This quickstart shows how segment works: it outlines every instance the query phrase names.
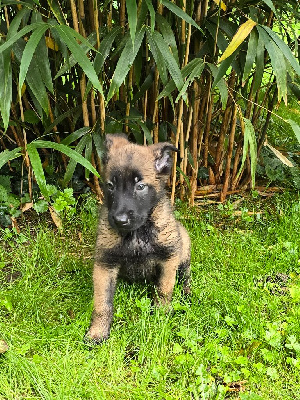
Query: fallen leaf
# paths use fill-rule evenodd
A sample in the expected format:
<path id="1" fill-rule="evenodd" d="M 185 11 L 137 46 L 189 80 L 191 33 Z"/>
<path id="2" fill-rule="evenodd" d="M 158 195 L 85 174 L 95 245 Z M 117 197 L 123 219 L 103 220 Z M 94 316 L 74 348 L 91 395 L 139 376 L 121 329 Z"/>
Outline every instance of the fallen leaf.
<path id="1" fill-rule="evenodd" d="M 2 354 L 6 352 L 9 348 L 9 347 L 5 341 L 4 340 L 0 340 L 0 354 Z"/>

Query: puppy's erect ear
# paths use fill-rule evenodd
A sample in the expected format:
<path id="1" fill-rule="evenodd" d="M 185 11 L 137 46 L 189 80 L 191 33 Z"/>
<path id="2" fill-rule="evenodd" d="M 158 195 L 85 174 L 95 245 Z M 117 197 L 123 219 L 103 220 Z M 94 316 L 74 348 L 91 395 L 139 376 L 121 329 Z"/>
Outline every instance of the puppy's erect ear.
<path id="1" fill-rule="evenodd" d="M 170 153 L 173 151 L 178 151 L 178 150 L 175 146 L 171 144 L 166 142 L 161 142 L 163 143 L 158 143 L 151 146 L 150 147 L 152 150 L 154 155 L 155 161 L 155 168 L 158 174 L 167 175 L 169 175 L 171 171 L 172 163 L 172 158 Z"/>
<path id="2" fill-rule="evenodd" d="M 109 157 L 109 152 L 120 147 L 127 145 L 129 142 L 126 135 L 122 133 L 118 134 L 108 134 L 105 136 L 104 147 L 104 151 L 102 159 L 103 164 L 107 164 Z"/>

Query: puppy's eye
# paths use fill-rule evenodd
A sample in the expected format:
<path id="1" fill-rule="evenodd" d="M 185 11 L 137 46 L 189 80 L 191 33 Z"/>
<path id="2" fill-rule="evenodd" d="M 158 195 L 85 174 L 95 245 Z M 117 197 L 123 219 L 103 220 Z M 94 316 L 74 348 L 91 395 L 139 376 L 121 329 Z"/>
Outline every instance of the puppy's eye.
<path id="1" fill-rule="evenodd" d="M 108 181 L 106 184 L 107 189 L 111 191 L 114 189 L 114 184 L 112 182 Z"/>
<path id="2" fill-rule="evenodd" d="M 137 190 L 141 191 L 145 189 L 146 185 L 142 183 L 137 183 L 136 187 L 136 191 Z"/>

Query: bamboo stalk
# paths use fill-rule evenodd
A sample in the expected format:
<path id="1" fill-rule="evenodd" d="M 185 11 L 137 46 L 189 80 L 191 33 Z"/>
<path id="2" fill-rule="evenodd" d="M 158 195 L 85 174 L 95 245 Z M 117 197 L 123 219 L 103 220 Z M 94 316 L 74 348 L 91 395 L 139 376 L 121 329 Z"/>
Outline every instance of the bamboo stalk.
<path id="1" fill-rule="evenodd" d="M 171 199 L 171 203 L 173 206 L 175 199 L 175 194 L 176 178 L 176 174 L 177 156 L 177 152 L 175 152 L 174 155 L 173 167 L 172 176 L 172 180 Z M 175 147 L 178 148 L 179 138 L 180 134 L 181 124 L 179 121 L 181 121 L 183 112 L 183 100 L 182 97 L 179 101 L 179 107 L 177 123 L 177 128 L 175 142 Z"/>

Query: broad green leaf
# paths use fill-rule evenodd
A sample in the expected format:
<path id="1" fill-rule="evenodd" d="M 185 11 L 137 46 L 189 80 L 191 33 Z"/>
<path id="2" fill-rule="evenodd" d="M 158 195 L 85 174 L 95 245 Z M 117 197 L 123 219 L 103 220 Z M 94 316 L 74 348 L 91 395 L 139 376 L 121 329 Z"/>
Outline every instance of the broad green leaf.
<path id="1" fill-rule="evenodd" d="M 272 0 L 263 0 L 264 3 L 272 10 L 275 15 L 277 15 L 276 8 L 275 8 L 273 3 Z"/>
<path id="2" fill-rule="evenodd" d="M 300 128 L 298 124 L 294 121 L 290 119 L 286 120 L 287 123 L 289 123 L 294 132 L 295 135 L 299 143 L 300 143 Z"/>
<path id="3" fill-rule="evenodd" d="M 162 15 L 158 14 L 157 13 L 156 19 L 158 26 L 163 37 L 166 42 L 170 47 L 173 55 L 178 65 L 179 65 L 179 61 L 177 45 L 173 30 L 168 22 Z"/>
<path id="4" fill-rule="evenodd" d="M 263 40 L 259 36 L 257 44 L 256 58 L 255 63 L 256 61 L 256 67 L 254 77 L 253 89 L 253 93 L 256 93 L 257 91 L 260 87 L 262 80 L 265 66 L 264 65 L 264 56 L 265 48 Z"/>
<path id="5" fill-rule="evenodd" d="M 103 95 L 102 87 L 99 81 L 93 66 L 83 50 L 74 38 L 76 32 L 70 28 L 66 26 L 55 26 L 53 29 L 57 31 L 61 38 L 64 41 L 76 60 L 92 83 L 95 88 Z M 85 41 L 90 47 L 90 44 L 86 39 Z"/>
<path id="6" fill-rule="evenodd" d="M 284 56 L 289 62 L 296 73 L 298 75 L 300 75 L 300 66 L 298 61 L 293 54 L 291 50 L 283 40 L 279 38 L 279 36 L 267 26 L 262 26 L 262 27 L 268 34 L 273 40 L 281 51 Z"/>
<path id="7" fill-rule="evenodd" d="M 163 58 L 172 78 L 173 78 L 175 84 L 178 90 L 181 90 L 184 84 L 180 69 L 174 57 L 171 52 L 170 53 L 169 47 L 160 33 L 156 31 L 154 31 L 151 35 L 155 43 Z"/>
<path id="8" fill-rule="evenodd" d="M 185 12 L 175 4 L 171 2 L 168 0 L 161 0 L 161 3 L 172 12 L 180 18 L 184 20 L 199 30 L 203 33 L 203 32 L 199 25 Z"/>
<path id="9" fill-rule="evenodd" d="M 252 188 L 256 187 L 255 186 L 255 177 L 257 161 L 257 146 L 255 133 L 254 128 L 250 120 L 243 118 L 244 126 L 245 130 L 244 135 L 244 139 L 243 152 L 241 164 L 239 171 L 237 175 L 238 177 L 242 171 L 248 152 L 249 147 L 250 149 L 250 156 L 251 168 Z"/>
<path id="10" fill-rule="evenodd" d="M 71 144 L 73 142 L 89 132 L 90 132 L 91 128 L 89 127 L 84 127 L 79 129 L 74 132 L 73 132 L 69 135 L 63 140 L 62 139 L 61 143 L 67 146 Z"/>
<path id="11" fill-rule="evenodd" d="M 49 198 L 46 181 L 42 164 L 40 157 L 37 150 L 35 146 L 35 142 L 33 142 L 29 144 L 28 143 L 27 150 L 30 161 L 36 180 L 41 192 L 47 201 Z"/>
<path id="12" fill-rule="evenodd" d="M 276 79 L 278 91 L 278 100 L 282 98 L 287 106 L 287 72 L 285 60 L 284 56 L 282 52 L 275 43 L 272 39 L 266 32 L 265 30 L 260 27 L 258 27 L 259 34 L 264 43 L 264 45 L 267 50 L 270 57 L 271 63 Z"/>
<path id="13" fill-rule="evenodd" d="M 22 8 L 22 9 L 18 11 L 18 12 L 11 22 L 9 27 L 7 35 L 6 40 L 7 41 L 12 38 L 15 34 L 17 34 L 19 27 L 23 19 L 26 15 L 27 14 L 31 12 L 30 10 L 25 7 Z"/>
<path id="14" fill-rule="evenodd" d="M 33 55 L 39 42 L 44 35 L 45 31 L 49 28 L 49 24 L 43 24 L 43 25 L 34 30 L 26 44 L 25 48 L 23 52 L 20 66 L 19 83 L 19 89 L 20 93 L 27 74 L 29 66 L 33 58 Z"/>
<path id="15" fill-rule="evenodd" d="M 248 47 L 245 64 L 243 74 L 242 85 L 244 85 L 246 80 L 249 76 L 251 72 L 253 64 L 254 63 L 257 52 L 258 38 L 258 36 L 256 31 L 252 30 L 250 34 L 250 37 L 248 43 Z"/>
<path id="16" fill-rule="evenodd" d="M 55 150 L 59 151 L 65 154 L 69 157 L 73 159 L 78 163 L 79 163 L 89 170 L 98 177 L 100 177 L 100 176 L 96 169 L 80 154 L 74 150 L 60 143 L 58 143 L 47 141 L 41 140 L 37 140 L 31 143 L 37 148 L 51 148 Z"/>
<path id="17" fill-rule="evenodd" d="M 250 33 L 254 27 L 257 23 L 251 19 L 248 19 L 247 21 L 240 26 L 237 32 L 232 39 L 227 48 L 219 60 L 219 63 L 226 59 L 227 58 L 235 52 L 235 51 L 243 42 Z"/>
<path id="18" fill-rule="evenodd" d="M 0 54 L 0 77 L 1 75 L 0 84 L 0 111 L 4 127 L 5 132 L 7 128 L 9 123 L 11 104 L 12 98 L 12 77 L 11 58 L 10 51 L 9 49 Z"/>
<path id="19" fill-rule="evenodd" d="M 175 101 L 177 102 L 186 92 L 188 88 L 188 87 L 194 80 L 200 76 L 204 68 L 205 64 L 202 59 L 198 59 L 198 64 L 196 64 L 194 68 L 186 80 Z"/>
<path id="20" fill-rule="evenodd" d="M 146 124 L 140 120 L 137 120 L 137 124 L 140 125 L 140 126 L 142 129 L 146 138 L 148 144 L 153 144 L 153 142 L 152 138 L 151 133 Z"/>
<path id="21" fill-rule="evenodd" d="M 136 31 L 137 21 L 137 7 L 136 0 L 126 0 L 126 4 L 128 20 L 129 27 L 130 31 L 130 35 L 132 40 L 133 45 L 134 44 Z"/>
<path id="22" fill-rule="evenodd" d="M 145 0 L 148 8 L 149 9 L 151 25 L 151 31 L 153 32 L 155 28 L 155 12 L 152 2 L 152 0 Z"/>
<path id="23" fill-rule="evenodd" d="M 5 150 L 0 153 L 0 169 L 1 169 L 3 165 L 12 160 L 20 156 L 22 148 L 20 147 L 19 147 L 12 150 L 8 150 L 8 149 Z"/>
<path id="24" fill-rule="evenodd" d="M 134 61 L 141 44 L 144 37 L 145 30 L 143 27 L 136 35 L 134 45 L 129 37 L 119 59 L 114 72 L 109 90 L 107 98 L 107 102 L 111 99 L 115 93 L 119 88 L 125 79 Z"/>
<path id="25" fill-rule="evenodd" d="M 69 162 L 67 167 L 66 170 L 63 181 L 64 185 L 68 184 L 68 182 L 72 179 L 77 163 L 77 162 L 73 157 Z M 82 137 L 75 149 L 76 152 L 81 155 L 88 142 L 91 140 L 91 135 L 86 135 Z"/>

